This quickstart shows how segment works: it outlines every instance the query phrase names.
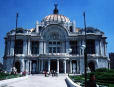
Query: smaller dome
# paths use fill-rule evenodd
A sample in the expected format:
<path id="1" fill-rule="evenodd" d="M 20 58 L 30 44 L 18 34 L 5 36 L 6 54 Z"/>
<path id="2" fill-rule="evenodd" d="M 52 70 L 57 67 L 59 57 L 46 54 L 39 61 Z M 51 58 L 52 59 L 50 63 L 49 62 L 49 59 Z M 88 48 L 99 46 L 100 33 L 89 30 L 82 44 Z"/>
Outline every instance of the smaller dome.
<path id="1" fill-rule="evenodd" d="M 29 32 L 35 32 L 35 29 L 33 28 L 29 30 L 31 31 Z"/>
<path id="2" fill-rule="evenodd" d="M 52 14 L 47 16 L 41 21 L 44 22 L 54 22 L 52 21 L 57 22 L 66 22 L 64 23 L 69 22 L 70 22 L 69 18 L 68 18 L 65 16 L 58 14 Z"/>

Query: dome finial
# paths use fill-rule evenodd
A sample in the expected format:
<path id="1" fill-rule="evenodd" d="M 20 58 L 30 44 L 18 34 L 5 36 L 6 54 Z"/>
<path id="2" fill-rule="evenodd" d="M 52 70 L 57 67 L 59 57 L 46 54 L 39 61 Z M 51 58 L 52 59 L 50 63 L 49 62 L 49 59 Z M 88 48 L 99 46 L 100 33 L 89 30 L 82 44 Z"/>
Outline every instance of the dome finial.
<path id="1" fill-rule="evenodd" d="M 54 4 L 55 8 L 53 12 L 53 14 L 58 14 L 59 12 L 57 8 L 58 4 Z"/>

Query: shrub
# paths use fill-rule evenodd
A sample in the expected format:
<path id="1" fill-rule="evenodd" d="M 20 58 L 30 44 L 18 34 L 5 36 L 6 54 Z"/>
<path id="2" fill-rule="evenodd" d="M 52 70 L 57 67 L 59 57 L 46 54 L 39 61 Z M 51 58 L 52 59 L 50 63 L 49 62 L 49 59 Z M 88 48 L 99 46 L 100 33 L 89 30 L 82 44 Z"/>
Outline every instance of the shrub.
<path id="1" fill-rule="evenodd" d="M 95 73 L 96 79 L 96 81 L 102 83 L 114 83 L 114 70 L 110 70 L 102 68 L 103 69 L 97 69 L 96 72 L 92 72 L 94 75 Z M 84 81 L 84 75 L 79 75 L 81 76 L 72 76 L 72 79 L 76 81 L 80 80 L 78 81 Z M 88 73 L 87 76 L 88 80 L 89 78 L 91 73 Z"/>
<path id="2" fill-rule="evenodd" d="M 18 74 L 14 75 L 8 73 L 0 72 L 0 80 L 3 80 L 13 78 L 20 77 L 22 76 Z"/>
<path id="3" fill-rule="evenodd" d="M 108 72 L 110 70 L 106 68 L 100 68 L 95 70 L 97 71 L 95 72 Z"/>

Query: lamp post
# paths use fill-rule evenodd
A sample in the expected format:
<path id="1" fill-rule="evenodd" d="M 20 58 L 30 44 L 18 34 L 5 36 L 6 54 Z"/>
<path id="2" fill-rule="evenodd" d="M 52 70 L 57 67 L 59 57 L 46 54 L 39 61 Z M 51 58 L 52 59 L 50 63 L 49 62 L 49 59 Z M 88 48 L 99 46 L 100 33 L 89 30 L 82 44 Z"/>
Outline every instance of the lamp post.
<path id="1" fill-rule="evenodd" d="M 84 19 L 84 25 L 85 37 L 84 35 L 85 39 L 84 37 L 85 43 L 84 56 L 84 63 L 85 67 L 84 71 L 85 83 L 85 87 L 87 87 L 87 46 L 86 42 L 87 40 L 86 29 L 86 25 L 85 12 L 83 13 Z"/>
<path id="2" fill-rule="evenodd" d="M 12 73 L 15 68 L 15 63 L 16 51 L 16 34 L 17 28 L 18 16 L 18 12 L 16 15 L 16 26 L 14 39 L 14 55 L 13 64 Z"/>

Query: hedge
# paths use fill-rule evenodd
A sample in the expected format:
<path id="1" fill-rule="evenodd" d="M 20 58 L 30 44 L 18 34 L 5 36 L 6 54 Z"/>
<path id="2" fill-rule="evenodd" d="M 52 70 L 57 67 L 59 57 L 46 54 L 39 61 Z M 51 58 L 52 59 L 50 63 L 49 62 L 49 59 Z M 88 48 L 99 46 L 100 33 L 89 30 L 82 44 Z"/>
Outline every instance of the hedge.
<path id="1" fill-rule="evenodd" d="M 15 74 L 17 75 L 12 75 L 8 73 L 0 72 L 0 80 L 2 80 L 14 78 L 21 77 L 23 75 Z"/>

